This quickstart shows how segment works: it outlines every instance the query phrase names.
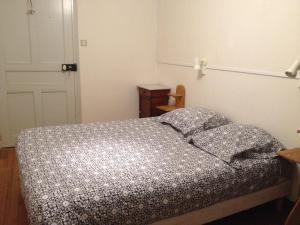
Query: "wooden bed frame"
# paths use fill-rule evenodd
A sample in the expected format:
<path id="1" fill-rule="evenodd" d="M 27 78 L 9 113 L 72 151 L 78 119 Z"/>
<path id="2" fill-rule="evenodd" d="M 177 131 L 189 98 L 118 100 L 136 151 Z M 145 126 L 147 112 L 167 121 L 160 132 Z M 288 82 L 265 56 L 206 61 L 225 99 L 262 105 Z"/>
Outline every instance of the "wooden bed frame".
<path id="1" fill-rule="evenodd" d="M 286 179 L 279 182 L 278 184 L 260 191 L 249 194 L 222 202 L 216 204 L 209 207 L 192 212 L 179 216 L 156 222 L 150 225 L 202 225 L 225 217 L 260 205 L 270 201 L 286 197 L 291 194 L 292 185 L 292 181 L 287 179 Z"/>

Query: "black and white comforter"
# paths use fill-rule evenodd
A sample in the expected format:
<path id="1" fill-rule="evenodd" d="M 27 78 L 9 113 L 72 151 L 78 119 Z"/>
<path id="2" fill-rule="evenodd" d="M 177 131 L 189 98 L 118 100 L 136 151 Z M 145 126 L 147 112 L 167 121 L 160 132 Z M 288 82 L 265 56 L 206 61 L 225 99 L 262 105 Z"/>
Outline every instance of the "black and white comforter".
<path id="1" fill-rule="evenodd" d="M 69 225 L 84 224 L 119 225 L 128 224 L 137 225 L 150 224 L 156 221 L 175 216 L 212 205 L 212 204 L 255 191 L 275 184 L 284 172 L 280 159 L 255 159 L 243 160 L 243 167 L 238 169 L 232 167 L 225 162 L 189 144 L 183 136 L 168 125 L 163 125 L 150 118 L 116 122 L 61 126 L 24 130 L 19 137 L 17 150 L 20 167 L 23 194 L 31 224 L 38 225 Z"/>

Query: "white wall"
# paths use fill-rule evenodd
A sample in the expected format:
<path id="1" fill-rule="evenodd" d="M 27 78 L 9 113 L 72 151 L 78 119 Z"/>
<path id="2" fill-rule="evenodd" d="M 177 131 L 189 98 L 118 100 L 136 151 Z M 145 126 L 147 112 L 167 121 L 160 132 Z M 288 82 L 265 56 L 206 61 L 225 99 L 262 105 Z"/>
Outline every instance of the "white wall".
<path id="1" fill-rule="evenodd" d="M 284 71 L 300 54 L 300 0 L 254 0 L 250 1 L 232 0 L 160 0 L 158 18 L 159 29 L 158 36 L 158 60 L 174 63 L 192 63 L 195 56 L 207 58 L 209 65 L 240 68 L 249 70 L 268 71 L 284 75 Z M 299 146 L 300 140 L 295 131 L 300 128 L 300 89 L 298 89 L 298 81 L 290 79 L 267 77 L 227 72 L 207 71 L 208 75 L 198 81 L 196 73 L 192 69 L 160 64 L 158 68 L 160 82 L 169 85 L 185 84 L 187 91 L 187 106 L 194 106 L 202 105 L 223 112 L 232 119 L 240 122 L 254 124 L 264 128 L 270 132 L 289 147 Z"/>
<path id="2" fill-rule="evenodd" d="M 136 85 L 143 83 L 153 83 L 157 82 L 156 48 L 157 28 L 157 0 L 78 0 L 79 39 L 84 39 L 88 40 L 88 47 L 80 47 L 80 60 L 82 119 L 83 122 L 100 121 L 133 118 L 138 116 L 138 97 Z"/>
<path id="3" fill-rule="evenodd" d="M 204 57 L 214 66 L 231 67 L 272 72 L 282 72 L 294 61 L 296 57 L 300 57 L 300 28 L 300 15 L 299 11 L 300 5 L 300 0 L 252 0 L 250 1 L 242 0 L 159 0 L 159 38 L 158 47 L 160 60 L 165 60 L 179 62 L 191 62 L 195 56 Z"/>
<path id="4" fill-rule="evenodd" d="M 300 129 L 300 93 L 297 80 L 268 77 L 226 72 L 209 71 L 206 77 L 198 80 L 194 71 L 188 68 L 156 64 L 156 60 L 179 63 L 192 63 L 195 56 L 207 58 L 210 66 L 232 67 L 251 70 L 266 71 L 284 75 L 283 71 L 291 64 L 294 59 L 300 56 L 300 14 L 298 10 L 300 6 L 300 0 L 254 0 L 250 1 L 232 0 L 159 0 L 157 14 L 157 0 L 79 0 L 78 4 L 79 24 L 79 39 L 88 39 L 88 48 L 80 47 L 80 61 L 82 108 L 82 114 L 83 122 L 112 120 L 138 117 L 138 98 L 136 85 L 140 83 L 162 83 L 175 86 L 180 83 L 185 84 L 187 91 L 187 106 L 194 106 L 201 105 L 223 112 L 236 121 L 255 124 L 264 128 L 273 134 L 289 147 L 299 146 L 300 141 L 294 130 Z"/>

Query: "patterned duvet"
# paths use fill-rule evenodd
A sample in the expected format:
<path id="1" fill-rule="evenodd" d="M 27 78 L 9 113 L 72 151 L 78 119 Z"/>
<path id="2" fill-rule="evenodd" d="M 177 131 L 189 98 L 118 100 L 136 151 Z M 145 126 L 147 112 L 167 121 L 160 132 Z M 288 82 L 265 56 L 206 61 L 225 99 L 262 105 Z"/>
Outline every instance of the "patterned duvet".
<path id="1" fill-rule="evenodd" d="M 215 203 L 262 189 L 275 184 L 283 174 L 283 165 L 279 159 L 255 159 L 243 160 L 243 167 L 238 169 L 233 168 L 223 161 L 189 144 L 183 136 L 168 125 L 163 125 L 151 118 L 115 122 L 72 125 L 31 129 L 23 131 L 19 137 L 17 151 L 19 161 L 23 195 L 31 225 L 75 225 L 80 224 L 119 225 L 123 224 L 141 225 L 150 224 L 156 221 L 176 216 L 195 210 L 210 206 Z"/>

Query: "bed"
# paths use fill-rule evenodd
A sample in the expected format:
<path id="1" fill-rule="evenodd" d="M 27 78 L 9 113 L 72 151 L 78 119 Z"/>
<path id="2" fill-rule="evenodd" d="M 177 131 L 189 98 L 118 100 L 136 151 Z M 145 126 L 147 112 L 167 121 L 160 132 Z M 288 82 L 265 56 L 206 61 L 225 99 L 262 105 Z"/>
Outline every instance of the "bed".
<path id="1" fill-rule="evenodd" d="M 101 225 L 138 225 L 151 224 L 156 225 L 203 224 L 245 209 L 288 195 L 290 190 L 290 182 L 287 176 L 288 172 L 287 165 L 276 157 L 268 159 L 242 159 L 242 163 L 237 167 L 232 166 L 223 160 L 189 143 L 186 136 L 173 127 L 160 122 L 155 118 L 149 118 L 99 123 L 57 126 L 23 130 L 18 138 L 17 153 L 20 169 L 22 191 L 31 225 L 53 225 L 94 224 Z"/>

